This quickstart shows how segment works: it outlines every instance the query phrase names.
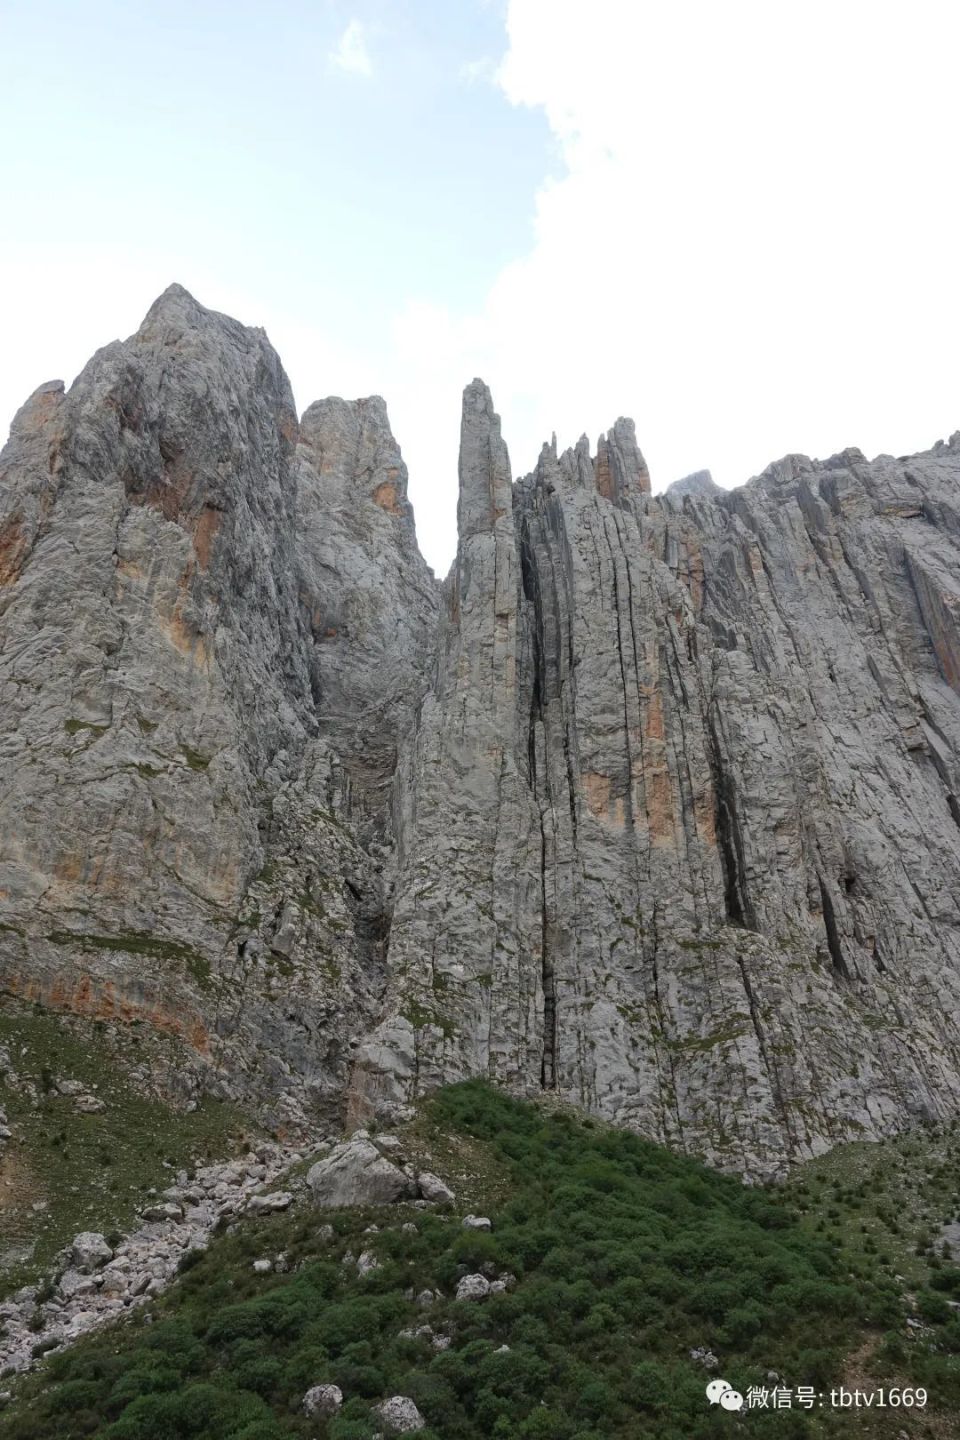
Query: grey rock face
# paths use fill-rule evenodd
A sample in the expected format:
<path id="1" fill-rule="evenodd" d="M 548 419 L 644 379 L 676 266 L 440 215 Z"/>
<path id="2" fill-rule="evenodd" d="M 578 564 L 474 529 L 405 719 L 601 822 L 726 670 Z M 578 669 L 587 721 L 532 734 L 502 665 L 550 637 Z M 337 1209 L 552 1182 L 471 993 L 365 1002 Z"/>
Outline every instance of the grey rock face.
<path id="1" fill-rule="evenodd" d="M 383 1156 L 369 1140 L 354 1138 L 337 1146 L 308 1170 L 307 1179 L 315 1205 L 330 1208 L 353 1205 L 384 1205 L 417 1197 L 417 1186 L 410 1176 Z"/>
<path id="2" fill-rule="evenodd" d="M 59 384 L 40 387 L 18 414 L 0 465 L 0 991 L 100 1018 L 146 1022 L 180 1042 L 186 1092 L 206 1086 L 271 1102 L 273 1123 L 295 1129 L 312 1109 L 338 1109 L 351 1037 L 369 1025 L 383 988 L 384 880 L 370 833 L 386 841 L 384 783 L 401 716 L 399 699 L 428 665 L 435 582 L 416 549 L 405 474 L 381 401 L 323 402 L 305 416 L 302 442 L 289 384 L 264 334 L 201 307 L 180 287 L 172 287 L 154 305 L 136 336 L 100 350 L 66 395 Z M 347 719 L 332 720 L 346 693 L 356 702 Z"/>
<path id="3" fill-rule="evenodd" d="M 527 1094 L 549 1089 L 607 1118 L 750 1175 L 769 1174 L 842 1138 L 871 1138 L 954 1112 L 960 1088 L 957 1062 L 960 943 L 957 939 L 960 561 L 957 530 L 960 439 L 903 462 L 848 453 L 822 463 L 790 456 L 738 491 L 651 498 L 636 450 L 616 427 L 592 459 L 586 441 L 561 456 L 545 447 L 535 472 L 513 486 L 489 394 L 476 383 L 465 392 L 461 465 L 461 543 L 447 593 L 438 681 L 423 705 L 401 796 L 400 846 L 384 1019 L 360 1052 L 352 1086 L 353 1114 L 389 1107 L 428 1087 L 471 1074 L 491 1075 Z"/>
<path id="4" fill-rule="evenodd" d="M 390 800 L 398 748 L 427 684 L 435 646 L 438 587 L 417 546 L 412 509 L 407 497 L 407 471 L 390 429 L 384 400 L 376 397 L 353 402 L 332 398 L 313 403 L 304 414 L 300 430 L 297 521 L 300 591 L 313 643 L 310 653 L 318 723 L 342 759 L 346 817 L 355 821 L 362 838 L 392 843 Z"/>
<path id="5" fill-rule="evenodd" d="M 544 447 L 534 472 L 514 483 L 490 393 L 476 380 L 463 396 L 457 562 L 441 589 L 418 554 L 403 465 L 380 399 L 318 401 L 297 422 L 286 377 L 264 334 L 212 313 L 175 286 L 156 302 L 136 337 L 100 350 L 71 388 L 43 385 L 20 411 L 0 464 L 0 991 L 122 1024 L 142 1020 L 176 1039 L 184 1104 L 205 1088 L 245 1097 L 279 1130 L 307 1130 L 318 1118 L 402 1117 L 422 1093 L 443 1082 L 483 1074 L 526 1095 L 548 1090 L 609 1120 L 749 1175 L 768 1175 L 841 1139 L 878 1137 L 956 1111 L 960 1084 L 960 436 L 912 458 L 787 457 L 738 490 L 722 493 L 701 473 L 654 497 L 631 422 L 619 419 L 595 449 Z"/>

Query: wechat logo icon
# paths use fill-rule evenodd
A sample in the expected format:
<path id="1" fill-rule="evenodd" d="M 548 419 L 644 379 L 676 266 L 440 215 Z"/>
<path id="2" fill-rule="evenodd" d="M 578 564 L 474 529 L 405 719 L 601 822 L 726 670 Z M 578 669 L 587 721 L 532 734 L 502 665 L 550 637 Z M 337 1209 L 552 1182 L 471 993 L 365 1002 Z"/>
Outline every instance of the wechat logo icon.
<path id="1" fill-rule="evenodd" d="M 715 1379 L 710 1381 L 706 1388 L 706 1395 L 711 1405 L 719 1403 L 723 1409 L 730 1411 L 739 1411 L 744 1406 L 744 1399 L 742 1394 L 734 1389 L 725 1379 Z"/>

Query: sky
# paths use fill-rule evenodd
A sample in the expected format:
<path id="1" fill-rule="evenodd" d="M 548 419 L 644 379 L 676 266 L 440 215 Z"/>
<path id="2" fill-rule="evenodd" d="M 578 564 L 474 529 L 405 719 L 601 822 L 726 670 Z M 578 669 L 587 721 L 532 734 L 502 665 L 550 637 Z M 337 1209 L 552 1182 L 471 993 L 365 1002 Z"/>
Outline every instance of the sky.
<path id="1" fill-rule="evenodd" d="M 165 0 L 0 0 L 0 431 L 39 382 L 73 378 L 98 346 L 134 332 L 155 296 L 177 280 L 204 304 L 266 329 L 289 372 L 300 411 L 320 396 L 383 394 L 409 470 L 422 550 L 440 574 L 454 556 L 460 390 L 476 374 L 490 384 L 517 475 L 529 471 L 552 431 L 564 447 L 632 415 L 657 490 L 701 467 L 724 486 L 738 485 L 787 452 L 825 457 L 851 444 L 871 454 L 915 452 L 960 428 L 959 107 L 955 98 L 960 8 L 946 0 L 779 0 L 311 0 Z"/>

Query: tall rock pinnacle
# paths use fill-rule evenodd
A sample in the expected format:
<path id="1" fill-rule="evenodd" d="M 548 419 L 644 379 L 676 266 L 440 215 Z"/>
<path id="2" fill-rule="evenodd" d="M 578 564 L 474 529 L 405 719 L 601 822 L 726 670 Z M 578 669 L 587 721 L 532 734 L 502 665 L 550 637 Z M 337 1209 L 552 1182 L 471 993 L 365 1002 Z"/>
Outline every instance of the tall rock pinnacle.
<path id="1" fill-rule="evenodd" d="M 387 1019 L 359 1050 L 349 1104 L 357 1116 L 410 1097 L 411 1088 L 478 1073 L 502 1073 L 520 1082 L 539 1050 L 538 973 L 522 963 L 517 933 L 518 905 L 523 911 L 523 936 L 537 937 L 540 925 L 534 863 L 536 810 L 519 768 L 519 577 L 509 460 L 488 389 L 477 379 L 464 391 L 459 469 L 459 543 L 455 567 L 448 582 L 437 684 L 426 696 L 400 781 L 397 850 L 408 861 L 398 871 L 390 936 Z M 455 1011 L 465 1020 L 454 1029 L 448 1017 Z"/>

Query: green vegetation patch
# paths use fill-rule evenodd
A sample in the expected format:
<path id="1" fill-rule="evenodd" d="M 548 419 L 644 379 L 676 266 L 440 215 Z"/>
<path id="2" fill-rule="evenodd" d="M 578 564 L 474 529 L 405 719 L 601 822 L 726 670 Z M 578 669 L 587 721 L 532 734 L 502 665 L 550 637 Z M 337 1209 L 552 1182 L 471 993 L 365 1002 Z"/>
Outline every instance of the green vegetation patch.
<path id="1" fill-rule="evenodd" d="M 452 1020 L 438 1011 L 428 1008 L 415 999 L 411 999 L 406 1004 L 402 1011 L 403 1018 L 407 1019 L 416 1031 L 429 1027 L 438 1029 L 448 1041 L 456 1035 L 456 1028 Z"/>
<path id="2" fill-rule="evenodd" d="M 84 731 L 90 732 L 97 738 L 107 733 L 109 726 L 103 726 L 73 718 L 68 718 L 64 723 L 64 728 L 69 735 L 73 736 Z"/>
<path id="3" fill-rule="evenodd" d="M 23 1007 L 5 1006 L 0 1012 L 0 1044 L 8 1050 L 17 1085 L 0 1072 L 0 1100 L 14 1133 L 0 1160 L 0 1254 L 6 1252 L 11 1260 L 0 1272 L 0 1293 L 9 1293 L 41 1273 L 61 1247 L 82 1229 L 128 1231 L 150 1188 L 169 1186 L 177 1169 L 198 1162 L 225 1158 L 239 1148 L 242 1135 L 251 1133 L 245 1116 L 234 1106 L 205 1098 L 192 1113 L 184 1113 L 137 1091 L 121 1058 L 110 1055 L 102 1025 L 90 1021 L 69 1020 Z M 72 1097 L 57 1093 L 57 1080 L 76 1080 L 106 1105 L 102 1113 L 78 1113 Z M 120 1037 L 130 1063 L 145 1060 L 146 1044 L 133 1033 Z M 18 1262 L 16 1252 L 31 1252 Z"/>
<path id="4" fill-rule="evenodd" d="M 750 1032 L 751 1027 L 749 1021 L 745 1023 L 731 1023 L 712 1032 L 703 1037 L 696 1036 L 687 1038 L 673 1043 L 676 1049 L 686 1051 L 707 1051 L 723 1044 L 730 1043 Z"/>
<path id="5" fill-rule="evenodd" d="M 93 1434 L 105 1440 L 283 1440 L 370 1440 L 377 1429 L 370 1407 L 391 1394 L 410 1395 L 428 1421 L 422 1440 L 710 1440 L 736 1431 L 775 1440 L 824 1435 L 897 1436 L 905 1414 L 869 1419 L 830 1412 L 753 1410 L 737 1418 L 706 1404 L 707 1372 L 689 1357 L 693 1346 L 713 1349 L 722 1376 L 744 1393 L 776 1371 L 787 1385 L 826 1388 L 850 1379 L 850 1361 L 903 1329 L 902 1295 L 891 1276 L 852 1273 L 841 1245 L 797 1216 L 790 1193 L 749 1187 L 629 1134 L 586 1123 L 569 1112 L 521 1104 L 472 1081 L 439 1093 L 405 1137 L 411 1151 L 430 1145 L 436 1167 L 447 1172 L 464 1207 L 485 1195 L 493 1233 L 463 1230 L 457 1215 L 399 1207 L 381 1211 L 298 1212 L 241 1223 L 191 1260 L 174 1288 L 147 1312 L 48 1360 L 43 1374 L 15 1382 L 21 1399 L 0 1420 L 4 1440 L 68 1440 Z M 478 1304 L 452 1299 L 461 1274 L 515 1275 L 516 1284 Z M 305 1390 L 332 1382 L 344 1391 L 344 1410 L 328 1421 L 301 1415 Z M 446 1350 L 404 1332 L 426 1324 L 451 1339 Z M 344 1256 L 374 1251 L 380 1266 L 362 1277 Z M 283 1253 L 285 1273 L 255 1274 L 253 1260 Z M 958 1378 L 943 1371 L 938 1402 L 956 1405 Z M 413 1298 L 427 1288 L 444 1297 L 422 1310 Z M 928 1310 L 953 1313 L 932 1298 Z"/>
<path id="6" fill-rule="evenodd" d="M 104 935 L 58 930 L 54 930 L 47 937 L 51 942 L 60 945 L 76 945 L 85 950 L 105 950 L 142 955 L 157 959 L 178 961 L 182 962 L 201 988 L 207 988 L 211 981 L 211 969 L 209 960 L 199 952 L 187 945 L 160 937 L 151 932 L 129 932 L 112 935 Z"/>
<path id="7" fill-rule="evenodd" d="M 960 1414 L 960 1135 L 956 1121 L 949 1130 L 930 1128 L 880 1143 L 858 1142 L 843 1145 L 796 1170 L 785 1188 L 784 1202 L 796 1207 L 803 1229 L 827 1239 L 838 1251 L 856 1284 L 879 1278 L 898 1287 L 912 1322 L 880 1336 L 873 1355 L 873 1371 L 878 1377 L 908 1373 L 912 1383 L 926 1386 L 934 1402 Z M 952 1437 L 956 1426 L 915 1433 Z"/>

